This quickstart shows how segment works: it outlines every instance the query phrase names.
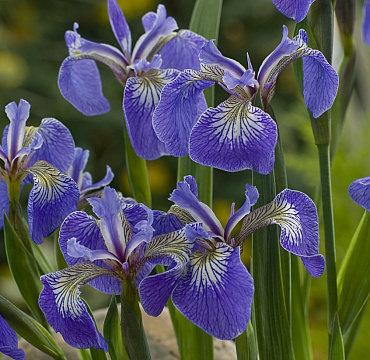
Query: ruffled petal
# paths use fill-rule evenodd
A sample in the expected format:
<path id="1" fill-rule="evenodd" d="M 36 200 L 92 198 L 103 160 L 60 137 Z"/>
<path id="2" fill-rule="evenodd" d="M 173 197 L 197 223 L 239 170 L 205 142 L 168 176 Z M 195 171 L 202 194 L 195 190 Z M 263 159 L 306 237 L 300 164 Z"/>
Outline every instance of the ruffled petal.
<path id="1" fill-rule="evenodd" d="M 367 0 L 364 2 L 363 9 L 363 14 L 362 33 L 362 37 L 363 41 L 366 45 L 370 45 L 370 1 L 368 0 Z"/>
<path id="2" fill-rule="evenodd" d="M 190 136 L 189 154 L 193 161 L 205 165 L 232 172 L 250 169 L 262 174 L 267 174 L 272 171 L 274 163 L 274 151 L 277 140 L 277 129 L 276 124 L 267 113 L 258 108 L 253 106 L 250 102 L 241 100 L 234 96 L 232 96 L 215 108 L 210 108 L 203 114 L 195 125 Z"/>
<path id="3" fill-rule="evenodd" d="M 168 260 L 171 264 L 166 272 L 147 277 L 142 280 L 139 287 L 139 293 L 142 305 L 145 311 L 152 316 L 157 316 L 161 313 L 173 290 L 177 282 L 184 275 L 189 258 L 188 256 L 193 246 L 193 242 L 186 237 L 185 229 L 154 237 L 147 245 L 142 262 L 149 261 L 153 264 L 160 263 L 168 265 Z M 163 259 L 169 259 L 164 262 Z"/>
<path id="4" fill-rule="evenodd" d="M 0 179 L 0 210 L 2 215 L 3 215 L 4 211 L 8 216 L 9 210 L 9 201 L 7 183 Z M 3 226 L 3 217 L 4 216 L 0 216 L 0 230 Z"/>
<path id="5" fill-rule="evenodd" d="M 272 0 L 272 2 L 281 13 L 288 17 L 293 19 L 297 23 L 302 21 L 307 15 L 310 5 L 316 0 Z"/>
<path id="6" fill-rule="evenodd" d="M 161 93 L 165 85 L 175 78 L 178 73 L 176 70 L 152 70 L 143 76 L 129 78 L 125 88 L 123 106 L 127 128 L 131 143 L 137 155 L 148 160 L 155 159 L 167 154 L 164 144 L 158 138 L 154 131 L 152 121 L 153 113 L 160 100 Z"/>
<path id="7" fill-rule="evenodd" d="M 80 245 L 92 250 L 106 250 L 100 230 L 100 229 L 95 218 L 81 211 L 77 211 L 70 214 L 64 221 L 61 227 L 59 235 L 59 245 L 67 264 L 71 266 L 86 260 L 85 257 L 70 256 L 68 252 L 68 240 L 74 238 L 78 241 Z M 117 278 L 103 276 L 89 281 L 88 284 L 93 287 L 102 292 L 110 294 L 114 291 L 115 294 L 120 294 L 121 290 L 121 286 Z M 109 269 L 109 268 L 101 259 L 94 262 L 98 267 Z"/>
<path id="8" fill-rule="evenodd" d="M 337 73 L 327 61 L 324 56 L 319 50 L 311 50 L 302 58 L 303 64 L 303 94 L 306 107 L 313 113 L 313 117 L 316 118 L 332 107 L 334 101 L 338 90 L 339 80 Z"/>
<path id="9" fill-rule="evenodd" d="M 99 71 L 97 65 L 93 60 L 85 59 L 80 59 L 77 57 L 68 57 L 63 62 L 59 71 L 58 84 L 62 96 L 72 104 L 78 110 L 85 115 L 92 116 L 106 113 L 110 111 L 110 106 L 109 102 L 104 96 L 102 90 L 102 86 Z"/>
<path id="10" fill-rule="evenodd" d="M 200 66 L 199 53 L 202 47 L 207 41 L 201 36 L 189 30 L 180 30 L 161 50 L 159 53 L 162 59 L 162 69 L 176 69 L 181 71 L 187 69 L 200 70 Z"/>
<path id="11" fill-rule="evenodd" d="M 196 180 L 188 175 L 183 182 L 177 182 L 177 188 L 171 194 L 169 200 L 172 201 L 181 208 L 187 210 L 191 215 L 197 222 L 202 222 L 208 230 L 212 231 L 216 235 L 223 236 L 224 231 L 222 226 L 220 222 L 210 207 L 199 200 L 194 194 L 190 184 Z M 191 181 L 188 181 L 190 177 Z"/>
<path id="12" fill-rule="evenodd" d="M 129 65 L 131 58 L 131 50 L 132 42 L 130 29 L 124 16 L 121 9 L 115 0 L 108 0 L 107 7 L 108 5 L 108 13 L 111 26 L 113 32 L 117 40 L 120 45 L 124 55 L 126 61 Z"/>
<path id="13" fill-rule="evenodd" d="M 235 243 L 239 244 L 248 236 L 259 228 L 272 224 L 277 224 L 281 227 L 280 244 L 286 250 L 302 258 L 304 264 L 311 275 L 315 277 L 321 276 L 325 266 L 325 260 L 319 253 L 319 238 L 317 209 L 312 200 L 305 194 L 301 192 L 285 189 L 270 203 L 257 209 L 246 216 L 243 223 L 242 228 Z"/>
<path id="14" fill-rule="evenodd" d="M 362 178 L 355 181 L 349 186 L 348 191 L 350 196 L 352 200 L 362 207 L 368 211 L 370 211 L 370 177 L 365 177 L 367 178 Z"/>
<path id="15" fill-rule="evenodd" d="M 155 230 L 153 234 L 153 236 L 161 235 L 164 234 L 172 232 L 180 229 L 184 226 L 182 223 L 175 214 L 171 213 L 168 213 L 160 211 L 153 211 L 153 225 L 152 225 Z"/>
<path id="16" fill-rule="evenodd" d="M 18 341 L 16 332 L 11 328 L 0 314 L 0 352 L 16 360 L 21 360 L 25 359 L 25 355 L 24 351 L 18 348 Z"/>
<path id="17" fill-rule="evenodd" d="M 77 185 L 74 180 L 60 172 L 45 161 L 40 161 L 27 170 L 33 175 L 34 185 L 30 193 L 27 207 L 28 213 L 29 232 L 32 239 L 37 245 L 43 242 L 43 238 L 48 236 L 61 225 L 66 216 L 72 212 L 77 210 L 77 204 L 79 197 L 79 191 Z"/>
<path id="18" fill-rule="evenodd" d="M 80 349 L 94 347 L 98 349 L 102 349 L 107 352 L 108 346 L 104 338 L 97 330 L 94 322 L 87 310 L 86 306 L 79 296 L 80 292 L 80 287 L 92 279 L 104 275 L 115 276 L 115 273 L 109 270 L 103 269 L 89 262 L 83 262 L 62 270 L 42 276 L 41 280 L 44 286 L 39 299 L 39 304 L 47 320 L 56 332 L 60 332 L 67 344 Z"/>
<path id="19" fill-rule="evenodd" d="M 31 165 L 40 160 L 46 161 L 63 173 L 66 172 L 71 165 L 73 161 L 75 153 L 75 146 L 73 138 L 68 128 L 59 121 L 52 118 L 46 118 L 42 120 L 41 125 L 37 128 L 27 128 L 27 133 L 35 131 L 43 138 L 42 146 L 34 152 Z"/>
<path id="20" fill-rule="evenodd" d="M 165 143 L 167 151 L 173 156 L 180 157 L 184 156 L 188 154 L 188 145 L 190 133 L 192 128 L 204 108 L 204 98 L 202 94 L 203 90 L 213 85 L 214 81 L 204 81 L 203 77 L 197 72 L 190 70 L 185 70 L 174 80 L 164 87 L 159 103 L 154 112 L 153 119 L 153 125 L 155 132 L 160 140 Z M 198 105 L 201 101 L 201 106 L 198 110 Z"/>
<path id="21" fill-rule="evenodd" d="M 135 45 L 132 56 L 133 60 L 142 59 L 147 57 L 159 40 L 161 38 L 170 34 L 170 33 L 178 28 L 175 19 L 171 17 L 167 17 L 167 14 L 165 6 L 159 3 L 156 14 L 152 13 L 148 19 L 148 15 L 144 15 L 145 19 L 143 22 L 146 32 L 138 40 Z M 155 21 L 154 18 L 154 14 L 155 16 Z"/>
<path id="22" fill-rule="evenodd" d="M 180 280 L 173 292 L 172 299 L 174 304 L 182 314 L 196 325 L 214 337 L 225 340 L 235 338 L 245 330 L 251 315 L 251 305 L 254 292 L 253 280 L 240 259 L 240 247 L 234 249 L 224 243 L 217 243 L 215 252 L 205 252 L 197 251 L 190 256 L 190 263 L 186 275 Z"/>

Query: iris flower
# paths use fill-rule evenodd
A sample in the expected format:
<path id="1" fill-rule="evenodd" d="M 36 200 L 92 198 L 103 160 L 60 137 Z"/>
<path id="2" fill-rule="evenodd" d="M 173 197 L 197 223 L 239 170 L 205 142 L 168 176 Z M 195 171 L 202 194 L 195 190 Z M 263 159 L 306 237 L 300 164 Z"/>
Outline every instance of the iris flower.
<path id="1" fill-rule="evenodd" d="M 145 32 L 138 40 L 132 51 L 132 41 L 129 27 L 120 8 L 115 0 L 108 0 L 108 13 L 111 26 L 120 49 L 109 45 L 92 42 L 84 39 L 77 32 L 78 24 L 74 23 L 74 30 L 66 32 L 65 38 L 69 51 L 70 56 L 65 59 L 61 66 L 58 81 L 60 90 L 63 96 L 85 115 L 94 115 L 106 113 L 110 110 L 110 104 L 103 94 L 101 81 L 96 62 L 102 63 L 110 68 L 118 82 L 125 86 L 123 105 L 127 129 L 133 147 L 138 155 L 146 159 L 155 159 L 168 153 L 165 146 L 157 137 L 152 127 L 152 114 L 158 102 L 163 87 L 177 76 L 179 70 L 187 68 L 199 68 L 198 54 L 205 41 L 202 37 L 188 30 L 181 30 L 176 33 L 172 32 L 177 29 L 177 22 L 171 17 L 166 17 L 166 8 L 162 5 L 158 6 L 157 13 L 149 12 L 143 16 L 142 21 Z"/>
<path id="2" fill-rule="evenodd" d="M 18 341 L 16 332 L 8 325 L 0 314 L 0 352 L 8 356 L 13 359 L 17 360 L 21 360 L 25 359 L 25 354 L 23 350 L 18 348 Z"/>
<path id="3" fill-rule="evenodd" d="M 368 211 L 370 211 L 370 177 L 366 177 L 354 181 L 349 187 L 348 191 L 350 196 L 352 200 L 362 207 Z"/>
<path id="4" fill-rule="evenodd" d="M 300 192 L 286 189 L 277 195 L 272 202 L 251 212 L 250 208 L 255 204 L 259 196 L 257 189 L 247 183 L 245 194 L 246 200 L 242 207 L 235 212 L 232 204 L 230 217 L 224 229 L 212 210 L 197 199 L 197 185 L 193 177 L 187 176 L 172 193 L 170 199 L 177 205 L 170 211 L 176 214 L 183 223 L 195 222 L 195 226 L 189 229 L 189 237 L 196 238 L 195 251 L 191 253 L 187 270 L 184 276 L 178 280 L 172 294 L 172 302 L 184 316 L 209 334 L 220 339 L 234 339 L 246 329 L 251 313 L 251 305 L 254 292 L 253 279 L 241 261 L 240 257 L 241 247 L 245 239 L 257 229 L 272 224 L 278 224 L 281 228 L 280 244 L 286 250 L 300 257 L 309 273 L 315 277 L 321 276 L 325 266 L 325 261 L 319 250 L 318 218 L 315 205 L 308 196 Z M 167 288 L 160 275 L 143 278 L 139 290 L 143 307 L 149 315 L 156 316 L 160 314 L 166 301 L 163 295 Z M 232 229 L 244 218 L 241 230 L 235 239 L 232 236 Z"/>
<path id="5" fill-rule="evenodd" d="M 85 170 L 89 156 L 89 150 L 84 150 L 79 147 L 75 147 L 75 154 L 73 162 L 66 174 L 70 177 L 76 182 L 78 187 L 80 191 L 80 195 L 78 208 L 83 207 L 86 202 L 86 196 L 88 192 L 94 191 L 105 186 L 110 184 L 113 179 L 114 175 L 111 169 L 107 164 L 106 169 L 106 174 L 103 179 L 98 182 L 93 183 L 91 174 Z"/>
<path id="6" fill-rule="evenodd" d="M 110 294 L 121 294 L 121 284 L 128 281 L 135 283 L 139 286 L 143 277 L 147 276 L 155 264 L 170 265 L 169 270 L 160 275 L 165 279 L 170 279 L 173 283 L 184 274 L 189 254 L 194 244 L 186 236 L 187 227 L 163 235 L 153 236 L 153 212 L 142 204 L 125 203 L 117 194 L 115 190 L 109 187 L 104 187 L 103 198 L 88 198 L 89 202 L 98 219 L 81 211 L 74 212 L 67 217 L 61 227 L 59 241 L 60 247 L 69 267 L 40 277 L 44 287 L 40 295 L 39 304 L 51 326 L 63 335 L 65 342 L 77 348 L 86 348 L 93 347 L 107 351 L 107 344 L 101 334 L 96 330 L 95 325 L 79 295 L 81 285 L 88 283 L 99 291 Z M 165 292 L 164 297 L 168 293 L 170 289 Z"/>
<path id="7" fill-rule="evenodd" d="M 51 234 L 55 229 L 59 227 L 66 216 L 77 208 L 79 193 L 77 186 L 74 180 L 64 174 L 72 163 L 74 155 L 74 141 L 68 129 L 56 119 L 50 118 L 43 119 L 39 127 L 26 127 L 26 122 L 29 116 L 30 104 L 24 100 L 20 100 L 19 105 L 14 102 L 7 105 L 5 111 L 11 123 L 3 131 L 2 145 L 0 147 L 0 157 L 4 162 L 4 169 L 0 168 L 0 209 L 9 213 L 9 201 L 19 200 L 22 187 L 24 183 L 33 183 L 33 187 L 29 195 L 27 210 L 28 214 L 29 232 L 33 241 L 38 244 L 42 243 L 43 238 Z M 3 223 L 2 215 L 0 221 L 1 227 Z"/>
<path id="8" fill-rule="evenodd" d="M 311 5 L 315 0 L 271 0 L 272 2 L 279 11 L 286 16 L 293 19 L 297 23 L 302 21 L 306 17 L 308 12 Z"/>
<path id="9" fill-rule="evenodd" d="M 284 68 L 293 61 L 299 58 L 303 59 L 303 94 L 307 108 L 312 112 L 314 117 L 318 117 L 332 106 L 338 87 L 338 77 L 335 71 L 326 60 L 322 53 L 307 46 L 307 36 L 304 30 L 300 30 L 298 35 L 292 39 L 288 39 L 288 30 L 284 25 L 282 41 L 272 53 L 265 59 L 260 68 L 256 79 L 248 56 L 248 70 L 237 62 L 222 55 L 211 40 L 205 44 L 200 53 L 201 70 L 184 70 L 177 78 L 166 85 L 162 92 L 160 101 L 153 115 L 153 125 L 158 137 L 166 146 L 171 155 L 181 157 L 189 153 L 194 162 L 228 171 L 236 171 L 251 169 L 262 174 L 271 173 L 274 163 L 274 150 L 277 139 L 277 127 L 270 115 L 253 105 L 258 90 L 260 91 L 263 108 L 267 108 L 275 92 L 277 77 Z M 218 84 L 229 93 L 229 98 L 215 108 L 206 108 L 202 91 L 215 83 Z"/>

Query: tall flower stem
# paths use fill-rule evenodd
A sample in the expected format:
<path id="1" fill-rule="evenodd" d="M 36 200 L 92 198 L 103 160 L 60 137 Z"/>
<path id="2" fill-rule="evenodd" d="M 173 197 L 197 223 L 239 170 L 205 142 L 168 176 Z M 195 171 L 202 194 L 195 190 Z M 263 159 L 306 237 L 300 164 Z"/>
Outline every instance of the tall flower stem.
<path id="1" fill-rule="evenodd" d="M 123 120 L 124 128 L 124 135 L 125 153 L 126 165 L 130 187 L 134 198 L 139 202 L 151 207 L 151 194 L 148 175 L 146 161 L 142 157 L 137 156 L 132 146 L 130 141 L 125 123 Z"/>
<path id="2" fill-rule="evenodd" d="M 336 260 L 335 243 L 334 220 L 331 185 L 330 162 L 330 144 L 325 145 L 317 145 L 319 160 L 321 185 L 322 201 L 323 217 L 325 240 L 325 252 L 327 272 L 327 295 L 329 334 L 337 309 L 337 283 Z"/>
<path id="3" fill-rule="evenodd" d="M 150 360 L 151 358 L 143 326 L 141 311 L 138 304 L 136 286 L 134 282 L 129 280 L 122 283 L 121 304 L 121 325 L 123 342 L 131 360 Z"/>

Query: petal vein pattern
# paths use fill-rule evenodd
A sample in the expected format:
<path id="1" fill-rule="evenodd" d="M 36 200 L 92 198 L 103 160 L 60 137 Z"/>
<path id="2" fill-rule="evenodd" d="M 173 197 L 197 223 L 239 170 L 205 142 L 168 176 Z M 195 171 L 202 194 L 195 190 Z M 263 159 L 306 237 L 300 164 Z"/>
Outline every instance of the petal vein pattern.
<path id="1" fill-rule="evenodd" d="M 166 84 L 175 78 L 178 74 L 178 70 L 152 70 L 141 77 L 132 77 L 128 79 L 125 89 L 123 106 L 124 110 L 128 133 L 130 137 L 131 143 L 137 155 L 149 160 L 158 158 L 163 155 L 168 155 L 163 143 L 158 138 L 153 129 L 152 119 L 154 111 L 159 102 L 162 91 Z"/>
<path id="2" fill-rule="evenodd" d="M 251 304 L 254 291 L 253 280 L 245 267 L 240 260 L 240 247 L 234 249 L 224 243 L 218 243 L 214 252 L 210 253 L 199 251 L 194 252 L 191 256 L 187 273 L 180 281 L 174 290 L 172 299 L 175 305 L 187 318 L 208 333 L 220 339 L 231 339 L 236 337 L 245 330 L 250 317 Z"/>
<path id="3" fill-rule="evenodd" d="M 56 332 L 61 332 L 65 341 L 72 346 L 79 348 L 95 347 L 107 351 L 107 345 L 104 339 L 96 329 L 94 322 L 88 312 L 84 303 L 80 298 L 80 287 L 89 281 L 97 277 L 106 275 L 115 277 L 115 273 L 109 270 L 103 269 L 89 262 L 83 262 L 62 270 L 42 276 L 41 278 L 44 288 L 40 295 L 39 304 L 45 315 L 47 320 Z"/>
<path id="4" fill-rule="evenodd" d="M 200 164 L 214 167 L 227 171 L 238 171 L 246 169 L 251 169 L 262 174 L 267 174 L 272 171 L 274 160 L 274 149 L 276 145 L 277 137 L 277 128 L 275 122 L 271 119 L 269 115 L 258 108 L 253 106 L 249 101 L 241 100 L 234 96 L 230 96 L 227 100 L 215 108 L 210 108 L 204 112 L 194 127 L 190 135 L 189 154 L 192 159 Z"/>
<path id="5" fill-rule="evenodd" d="M 199 116 L 198 107 L 199 102 L 202 101 L 202 90 L 213 85 L 213 81 L 204 81 L 203 73 L 191 70 L 186 70 L 179 74 L 177 78 L 165 86 L 162 92 L 160 101 L 154 112 L 153 119 L 153 127 L 158 137 L 166 146 L 167 151 L 173 156 L 180 157 L 184 156 L 188 154 L 188 144 L 190 132 L 194 124 Z"/>

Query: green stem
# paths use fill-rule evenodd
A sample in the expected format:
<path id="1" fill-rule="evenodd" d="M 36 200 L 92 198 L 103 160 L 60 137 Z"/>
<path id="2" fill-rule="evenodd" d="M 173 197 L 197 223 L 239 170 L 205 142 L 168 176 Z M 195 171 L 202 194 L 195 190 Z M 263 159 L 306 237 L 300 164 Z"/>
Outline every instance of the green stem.
<path id="1" fill-rule="evenodd" d="M 328 322 L 329 336 L 332 328 L 332 324 L 337 308 L 337 282 L 336 263 L 335 242 L 334 221 L 331 186 L 330 161 L 330 144 L 325 145 L 317 145 L 319 158 L 320 174 L 322 201 L 323 217 L 325 241 L 325 252 L 327 276 L 327 294 L 328 316 Z"/>
<path id="2" fill-rule="evenodd" d="M 131 360 L 150 360 L 151 358 L 143 326 L 141 313 L 137 299 L 136 286 L 134 282 L 130 281 L 126 281 L 122 284 L 121 303 L 121 321 L 122 337 L 124 345 Z"/>
<path id="3" fill-rule="evenodd" d="M 126 126 L 124 121 L 124 134 L 125 154 L 126 164 L 129 182 L 130 186 L 133 196 L 138 202 L 146 205 L 151 208 L 151 194 L 148 175 L 147 171 L 146 160 L 136 155 L 136 154 L 130 142 Z"/>

